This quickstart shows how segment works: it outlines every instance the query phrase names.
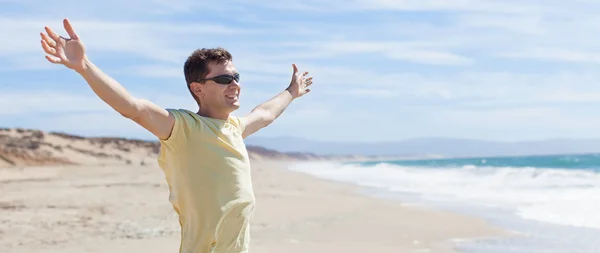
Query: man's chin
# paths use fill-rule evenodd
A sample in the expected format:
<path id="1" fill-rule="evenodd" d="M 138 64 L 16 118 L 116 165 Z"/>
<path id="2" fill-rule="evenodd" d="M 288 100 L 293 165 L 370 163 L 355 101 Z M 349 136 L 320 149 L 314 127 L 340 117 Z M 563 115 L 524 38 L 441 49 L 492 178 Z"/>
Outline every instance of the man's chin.
<path id="1" fill-rule="evenodd" d="M 240 104 L 238 103 L 234 103 L 236 104 L 229 104 L 228 106 L 230 110 L 230 111 L 234 111 L 240 108 Z"/>

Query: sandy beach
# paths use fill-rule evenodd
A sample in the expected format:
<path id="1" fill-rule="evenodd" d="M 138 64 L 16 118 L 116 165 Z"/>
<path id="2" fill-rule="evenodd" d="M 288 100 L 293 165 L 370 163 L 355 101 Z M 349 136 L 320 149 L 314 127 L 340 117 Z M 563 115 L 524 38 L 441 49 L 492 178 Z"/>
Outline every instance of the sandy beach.
<path id="1" fill-rule="evenodd" d="M 0 169 L 0 252 L 12 253 L 57 252 L 179 252 L 179 228 L 175 214 L 167 200 L 168 189 L 164 181 L 162 172 L 153 162 L 143 166 L 138 165 L 76 166 L 50 166 Z M 469 238 L 495 236 L 505 233 L 475 218 L 403 205 L 399 202 L 372 198 L 358 193 L 356 187 L 319 179 L 285 169 L 287 162 L 267 161 L 253 161 L 253 177 L 257 201 L 257 208 L 252 227 L 251 252 L 455 252 L 450 241 L 455 238 Z"/>

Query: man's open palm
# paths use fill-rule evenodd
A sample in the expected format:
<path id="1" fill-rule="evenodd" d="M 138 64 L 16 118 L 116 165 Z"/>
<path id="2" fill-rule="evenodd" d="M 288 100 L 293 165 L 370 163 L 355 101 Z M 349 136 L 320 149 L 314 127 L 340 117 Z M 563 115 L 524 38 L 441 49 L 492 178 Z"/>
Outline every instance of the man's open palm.
<path id="1" fill-rule="evenodd" d="M 61 37 L 48 27 L 45 27 L 47 34 L 41 33 L 42 41 L 41 40 L 42 47 L 47 54 L 46 59 L 52 63 L 61 64 L 78 72 L 82 72 L 85 67 L 84 61 L 85 59 L 85 48 L 83 43 L 75 32 L 68 20 L 64 18 L 63 23 L 64 27 L 70 38 Z"/>
<path id="2" fill-rule="evenodd" d="M 294 98 L 300 97 L 311 91 L 308 87 L 312 84 L 312 81 L 313 77 L 305 77 L 307 76 L 309 72 L 307 71 L 300 73 L 296 64 L 292 64 L 293 70 L 292 79 L 290 85 L 288 89 Z"/>

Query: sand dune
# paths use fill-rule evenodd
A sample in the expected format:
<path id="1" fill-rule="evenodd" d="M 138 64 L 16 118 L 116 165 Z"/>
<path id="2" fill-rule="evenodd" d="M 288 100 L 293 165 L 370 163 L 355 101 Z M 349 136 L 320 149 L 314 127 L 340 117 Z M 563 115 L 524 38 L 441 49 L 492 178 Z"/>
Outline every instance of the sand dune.
<path id="1" fill-rule="evenodd" d="M 29 129 L 0 129 L 0 167 L 51 165 L 143 165 L 155 162 L 159 149 L 159 143 L 155 141 L 149 141 L 120 138 L 94 138 L 78 136 L 62 133 L 46 132 Z M 285 153 L 249 145 L 248 150 L 251 160 L 288 160 L 292 161 L 311 160 L 357 159 L 360 157 L 347 156 L 325 157 L 307 153 Z"/>

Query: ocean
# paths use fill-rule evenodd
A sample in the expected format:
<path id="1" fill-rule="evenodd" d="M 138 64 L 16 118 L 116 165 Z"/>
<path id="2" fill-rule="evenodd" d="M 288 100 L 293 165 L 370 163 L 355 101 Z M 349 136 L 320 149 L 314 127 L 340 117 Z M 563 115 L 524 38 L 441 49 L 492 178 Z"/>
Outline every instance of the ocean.
<path id="1" fill-rule="evenodd" d="M 377 161 L 336 163 L 329 162 L 302 163 L 289 168 L 322 178 L 364 186 L 365 193 L 442 210 L 457 212 L 483 218 L 491 224 L 521 235 L 516 237 L 457 242 L 457 249 L 469 253 L 508 253 L 517 252 L 539 253 L 563 253 L 580 252 L 585 253 L 600 252 L 600 154 L 586 154 L 582 155 L 564 155 L 446 159 Z"/>

